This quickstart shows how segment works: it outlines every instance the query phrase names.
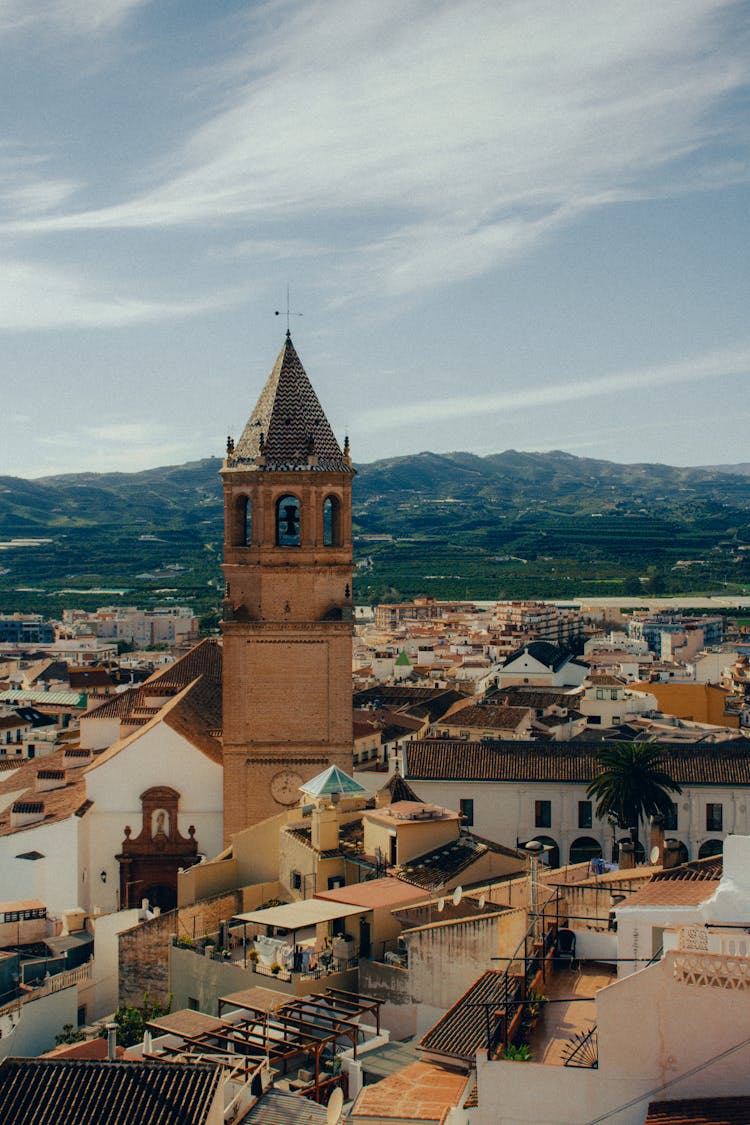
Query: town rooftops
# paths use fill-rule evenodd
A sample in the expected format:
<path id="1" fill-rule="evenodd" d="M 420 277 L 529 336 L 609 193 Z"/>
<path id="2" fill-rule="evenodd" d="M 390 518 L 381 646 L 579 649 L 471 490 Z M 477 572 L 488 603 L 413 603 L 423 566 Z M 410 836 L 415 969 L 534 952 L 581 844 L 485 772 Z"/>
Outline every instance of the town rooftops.
<path id="1" fill-rule="evenodd" d="M 353 796 L 366 795 L 367 791 L 364 787 L 347 774 L 336 765 L 332 765 L 301 786 L 300 790 L 309 796 L 318 797 L 340 795 Z"/>
<path id="2" fill-rule="evenodd" d="M 408 742 L 403 747 L 405 777 L 412 782 L 445 780 L 495 782 L 541 782 L 589 784 L 601 770 L 597 750 L 611 744 L 580 741 L 558 742 L 515 740 L 475 742 L 433 739 Z M 670 776 L 680 785 L 715 785 L 750 786 L 750 739 L 740 738 L 729 743 L 670 745 L 667 750 Z"/>
<path id="3" fill-rule="evenodd" d="M 243 468 L 268 471 L 307 470 L 312 469 L 353 473 L 350 460 L 341 450 L 295 349 L 288 331 L 286 339 L 249 420 L 233 451 L 228 453 L 226 465 L 228 469 Z"/>
<path id="4" fill-rule="evenodd" d="M 219 1066 L 197 1063 L 79 1061 L 54 1059 L 10 1058 L 0 1064 L 0 1120 L 20 1125 L 204 1125 L 216 1100 L 221 1074 Z"/>
<path id="5" fill-rule="evenodd" d="M 509 666 L 526 653 L 541 664 L 555 672 L 569 662 L 587 667 L 582 661 L 575 660 L 570 653 L 546 641 L 533 641 L 521 646 L 509 655 L 503 663 L 503 667 Z"/>

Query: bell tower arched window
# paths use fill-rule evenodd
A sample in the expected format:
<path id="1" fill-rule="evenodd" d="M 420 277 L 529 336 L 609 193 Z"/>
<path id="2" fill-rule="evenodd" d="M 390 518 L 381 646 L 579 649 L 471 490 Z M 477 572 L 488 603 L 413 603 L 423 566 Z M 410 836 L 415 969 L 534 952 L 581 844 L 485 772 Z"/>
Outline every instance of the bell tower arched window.
<path id="1" fill-rule="evenodd" d="M 236 501 L 235 510 L 233 545 L 242 547 L 252 545 L 252 501 L 246 496 L 239 496 Z"/>
<path id="2" fill-rule="evenodd" d="M 329 547 L 341 545 L 341 508 L 339 499 L 334 496 L 330 496 L 325 499 L 323 506 L 323 545 Z"/>
<path id="3" fill-rule="evenodd" d="M 296 496 L 286 495 L 278 500 L 276 506 L 276 546 L 300 546 L 300 502 Z"/>

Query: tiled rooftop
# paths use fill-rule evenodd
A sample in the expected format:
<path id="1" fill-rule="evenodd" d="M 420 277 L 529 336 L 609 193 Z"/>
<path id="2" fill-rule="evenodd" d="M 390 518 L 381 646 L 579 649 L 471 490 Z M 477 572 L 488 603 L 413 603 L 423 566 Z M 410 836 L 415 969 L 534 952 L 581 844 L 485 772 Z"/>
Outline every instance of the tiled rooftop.
<path id="1" fill-rule="evenodd" d="M 356 1100 L 350 1119 L 354 1122 L 380 1117 L 414 1121 L 442 1121 L 450 1108 L 459 1104 L 467 1083 L 466 1076 L 430 1063 L 414 1062 L 379 1082 L 364 1088 Z"/>
<path id="2" fill-rule="evenodd" d="M 473 1064 L 477 1049 L 487 1048 L 487 1009 L 502 1005 L 506 996 L 506 973 L 499 970 L 487 970 L 474 983 L 420 1040 L 420 1047 L 426 1051 L 444 1056 L 458 1064 Z"/>
<path id="3" fill-rule="evenodd" d="M 601 767 L 593 744 L 575 741 L 565 743 L 525 741 L 472 742 L 432 739 L 409 742 L 404 746 L 405 772 L 410 781 L 445 780 L 573 782 L 587 784 L 598 775 Z M 743 739 L 704 747 L 694 744 L 684 747 L 670 745 L 667 749 L 670 774 L 679 785 L 728 785 L 750 787 L 750 739 Z"/>
<path id="4" fill-rule="evenodd" d="M 710 898 L 719 887 L 719 881 L 706 880 L 694 881 L 673 880 L 655 881 L 650 882 L 621 904 L 618 909 L 647 906 L 696 906 Z"/>
<path id="5" fill-rule="evenodd" d="M 353 469 L 341 450 L 291 340 L 288 332 L 287 337 L 250 418 L 233 452 L 227 459 L 230 468 L 246 466 L 267 471 L 280 471 L 304 468 L 352 473 Z M 310 464 L 310 451 L 315 454 L 318 464 Z"/>
<path id="6" fill-rule="evenodd" d="M 193 1063 L 128 1062 L 82 1061 L 51 1059 L 5 1059 L 0 1067 L 0 1120 L 19 1125 L 203 1125 L 216 1095 L 221 1073 L 219 1066 Z"/>
<path id="7" fill-rule="evenodd" d="M 649 1104 L 645 1125 L 747 1125 L 750 1120 L 750 1095 L 736 1097 L 719 1097 L 697 1098 L 653 1102 Z"/>
<path id="8" fill-rule="evenodd" d="M 475 705 L 462 708 L 442 720 L 445 726 L 466 728 L 497 729 L 506 729 L 514 730 L 529 718 L 529 708 L 520 706 Z"/>
<path id="9" fill-rule="evenodd" d="M 407 863 L 398 866 L 392 869 L 398 878 L 411 884 L 428 890 L 442 887 L 450 880 L 457 876 L 477 860 L 491 851 L 508 856 L 517 854 L 512 850 L 464 832 L 453 840 Z M 519 858 L 519 869 L 523 868 L 524 860 Z"/>

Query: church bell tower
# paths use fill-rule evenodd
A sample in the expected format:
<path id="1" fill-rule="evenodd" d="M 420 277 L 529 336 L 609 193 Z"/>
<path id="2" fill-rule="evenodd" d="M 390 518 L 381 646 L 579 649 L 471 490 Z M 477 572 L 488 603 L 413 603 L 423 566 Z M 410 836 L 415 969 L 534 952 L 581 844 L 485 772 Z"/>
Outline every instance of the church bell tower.
<path id="1" fill-rule="evenodd" d="M 351 501 L 353 469 L 346 441 L 342 452 L 287 332 L 286 340 L 236 447 L 230 439 L 221 472 L 224 493 L 223 724 L 225 838 L 299 801 L 298 786 L 332 763 L 352 771 L 351 659 L 353 627 Z"/>

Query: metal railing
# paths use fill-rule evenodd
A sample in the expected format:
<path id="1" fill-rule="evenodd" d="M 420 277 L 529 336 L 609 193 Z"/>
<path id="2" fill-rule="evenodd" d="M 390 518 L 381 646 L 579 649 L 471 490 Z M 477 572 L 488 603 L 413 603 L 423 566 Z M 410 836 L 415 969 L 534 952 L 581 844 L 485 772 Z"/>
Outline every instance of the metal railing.
<path id="1" fill-rule="evenodd" d="M 588 1031 L 576 1033 L 567 1043 L 562 1052 L 564 1066 L 593 1069 L 598 1069 L 598 1043 L 597 1026 L 593 1025 Z"/>

